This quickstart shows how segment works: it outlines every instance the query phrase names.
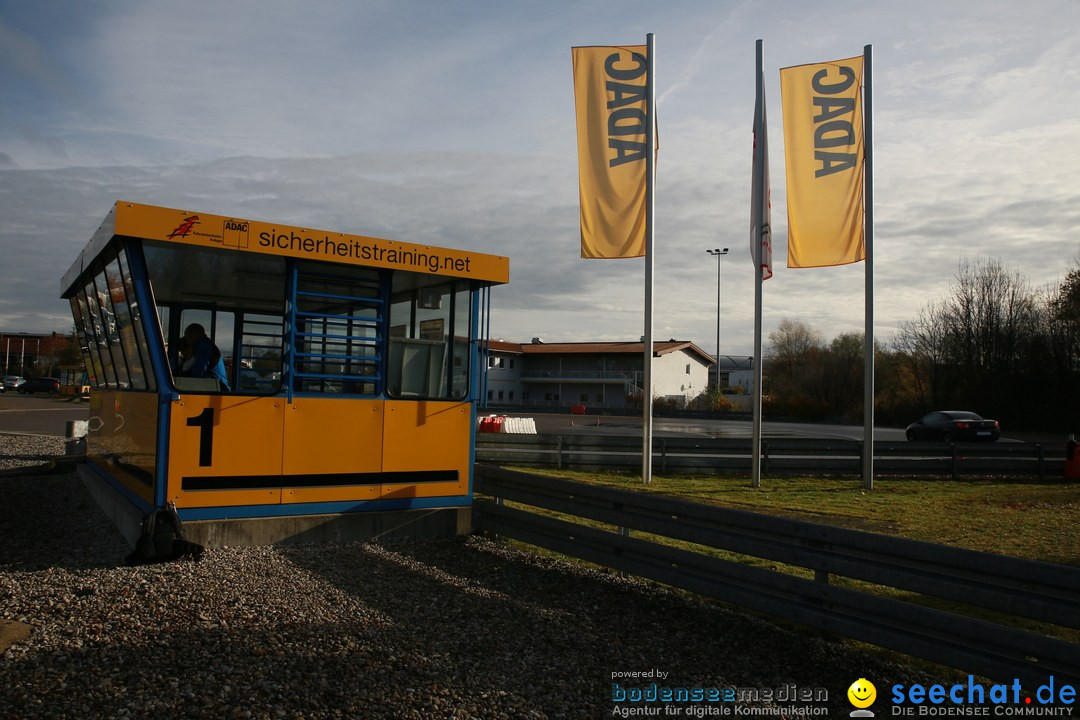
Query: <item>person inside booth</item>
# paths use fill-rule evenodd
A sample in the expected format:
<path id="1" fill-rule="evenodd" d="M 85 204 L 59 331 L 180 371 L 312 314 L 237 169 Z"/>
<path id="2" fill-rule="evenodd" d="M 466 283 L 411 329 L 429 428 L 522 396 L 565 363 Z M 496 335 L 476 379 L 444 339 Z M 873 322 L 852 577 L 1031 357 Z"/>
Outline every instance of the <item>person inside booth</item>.
<path id="1" fill-rule="evenodd" d="M 221 352 L 207 335 L 204 327 L 198 323 L 191 323 L 185 330 L 181 346 L 182 358 L 179 371 L 175 374 L 182 377 L 211 378 L 218 381 L 222 390 L 227 392 L 231 389 L 229 385 Z"/>

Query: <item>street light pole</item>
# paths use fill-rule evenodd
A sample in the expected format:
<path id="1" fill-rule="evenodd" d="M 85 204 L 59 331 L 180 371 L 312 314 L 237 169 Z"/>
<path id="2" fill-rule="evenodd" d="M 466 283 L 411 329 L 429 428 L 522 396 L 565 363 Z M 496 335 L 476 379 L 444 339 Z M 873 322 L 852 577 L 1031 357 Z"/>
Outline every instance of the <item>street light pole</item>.
<path id="1" fill-rule="evenodd" d="M 716 338 L 716 368 L 715 381 L 717 389 L 720 389 L 720 347 L 721 313 L 721 279 L 722 257 L 730 252 L 728 248 L 707 249 L 708 254 L 716 256 L 717 260 L 717 315 Z"/>

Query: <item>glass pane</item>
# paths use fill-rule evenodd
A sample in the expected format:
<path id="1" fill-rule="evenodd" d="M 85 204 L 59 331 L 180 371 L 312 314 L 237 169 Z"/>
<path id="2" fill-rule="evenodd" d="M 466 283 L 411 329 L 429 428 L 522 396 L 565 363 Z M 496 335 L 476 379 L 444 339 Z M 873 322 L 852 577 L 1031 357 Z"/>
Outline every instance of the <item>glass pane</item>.
<path id="1" fill-rule="evenodd" d="M 121 249 L 118 256 L 130 313 L 132 324 L 144 374 L 143 379 L 148 389 L 156 391 L 156 382 L 152 368 L 150 351 L 137 297 L 135 293 L 134 285 L 127 259 L 127 254 L 125 250 Z"/>
<path id="2" fill-rule="evenodd" d="M 200 325 L 207 336 L 211 335 L 213 327 L 213 313 L 210 309 L 202 308 L 184 308 L 179 315 L 179 336 L 175 344 L 177 355 L 173 370 L 176 377 L 193 377 L 191 368 L 194 362 L 194 355 L 195 349 L 187 346 L 184 340 L 184 336 L 188 327 L 194 324 Z"/>
<path id="3" fill-rule="evenodd" d="M 176 346 L 172 347 L 170 352 L 169 332 L 170 326 L 170 309 L 168 306 L 158 305 L 156 309 L 158 314 L 159 327 L 162 328 L 165 354 L 171 368 L 175 365 L 176 353 L 178 350 Z"/>
<path id="4" fill-rule="evenodd" d="M 77 291 L 69 300 L 76 325 L 77 336 L 83 358 L 85 369 L 88 375 L 88 384 L 94 387 L 98 387 L 98 379 L 100 375 L 100 366 L 93 352 L 94 340 L 86 321 L 85 298 L 81 291 Z"/>
<path id="5" fill-rule="evenodd" d="M 107 321 L 102 311 L 99 294 L 92 278 L 87 281 L 85 288 L 88 313 L 93 322 L 95 342 L 94 347 L 102 367 L 101 382 L 103 387 L 114 389 L 118 387 L 117 378 L 114 368 L 108 340 Z"/>
<path id="6" fill-rule="evenodd" d="M 226 375 L 229 379 L 231 387 L 234 381 L 234 348 L 235 326 L 235 314 L 230 311 L 220 311 L 214 312 L 213 327 L 210 333 L 211 339 L 220 350 L 225 368 Z"/>
<path id="7" fill-rule="evenodd" d="M 243 318 L 239 351 L 239 364 L 236 390 L 247 392 L 272 393 L 280 390 L 282 373 L 283 318 L 279 316 L 256 314 L 245 314 Z"/>
<path id="8" fill-rule="evenodd" d="M 126 364 L 129 382 L 127 388 L 135 390 L 145 390 L 147 386 L 141 358 L 135 336 L 125 290 L 118 259 L 114 258 L 106 268 L 105 278 L 108 285 L 108 294 L 112 304 L 119 337 L 119 347 L 121 352 L 117 355 L 114 347 L 114 357 L 122 357 Z"/>
<path id="9" fill-rule="evenodd" d="M 458 283 L 453 299 L 454 309 L 450 397 L 456 399 L 463 399 L 468 397 L 470 365 L 470 335 L 471 295 L 467 283 Z"/>
<path id="10" fill-rule="evenodd" d="M 161 318 L 170 366 L 175 374 L 182 372 L 181 337 L 191 323 L 199 323 L 220 353 L 230 388 L 247 392 L 275 392 L 280 388 L 283 339 L 281 325 L 285 307 L 286 261 L 282 258 L 204 248 L 166 245 L 146 241 L 144 248 L 148 274 Z M 256 318 L 249 327 L 246 318 Z M 270 323 L 269 327 L 259 326 L 260 322 Z"/>
<path id="11" fill-rule="evenodd" d="M 381 301 L 379 272 L 367 269 L 333 267 L 315 263 L 302 263 L 298 266 L 295 315 L 295 343 L 293 365 L 297 390 L 312 392 L 337 392 L 351 394 L 376 394 L 379 390 Z"/>
<path id="12" fill-rule="evenodd" d="M 394 277 L 389 320 L 390 330 L 387 376 L 387 394 L 399 397 L 465 399 L 468 395 L 471 301 L 468 283 L 446 283 L 436 276 L 397 273 Z"/>
<path id="13" fill-rule="evenodd" d="M 119 327 L 112 301 L 107 269 L 103 268 L 94 276 L 94 282 L 97 292 L 98 301 L 104 323 L 105 334 L 108 341 L 108 351 L 111 355 L 111 360 L 117 383 L 118 389 L 128 389 L 130 385 L 130 378 L 122 349 Z M 119 281 L 117 277 L 117 286 Z"/>

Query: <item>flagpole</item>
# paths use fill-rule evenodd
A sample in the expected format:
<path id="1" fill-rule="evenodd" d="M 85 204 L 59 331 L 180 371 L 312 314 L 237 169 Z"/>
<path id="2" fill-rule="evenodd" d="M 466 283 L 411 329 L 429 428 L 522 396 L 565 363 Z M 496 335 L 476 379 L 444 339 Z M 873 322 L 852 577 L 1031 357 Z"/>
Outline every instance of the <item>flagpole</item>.
<path id="1" fill-rule="evenodd" d="M 874 210 L 873 147 L 872 45 L 865 45 L 864 50 L 864 145 L 865 151 L 864 174 L 865 232 L 865 310 L 864 425 L 863 480 L 865 489 L 873 489 L 874 445 L 873 435 L 875 402 L 874 381 L 875 360 L 874 353 L 874 314 L 873 293 L 874 283 L 873 260 Z"/>
<path id="2" fill-rule="evenodd" d="M 762 391 L 762 289 L 763 283 L 762 254 L 763 250 L 761 240 L 762 226 L 759 222 L 752 244 L 755 269 L 755 309 L 753 363 L 753 377 L 754 391 L 752 399 L 752 445 L 751 452 L 752 488 L 760 488 Z M 763 98 L 763 40 L 759 39 L 756 42 L 756 72 L 755 77 L 756 99 L 759 108 Z M 761 202 L 765 202 L 764 187 L 764 166 L 755 179 L 759 187 L 754 188 L 754 194 Z M 755 163 L 763 161 L 763 147 L 764 137 L 756 139 L 754 150 Z"/>
<path id="3" fill-rule="evenodd" d="M 642 479 L 644 484 L 651 484 L 652 468 L 653 424 L 653 386 L 652 382 L 653 350 L 654 225 L 655 185 L 655 41 L 653 33 L 647 33 L 646 117 L 647 126 L 646 139 L 646 209 L 644 331 L 643 366 L 644 370 L 643 387 Z"/>

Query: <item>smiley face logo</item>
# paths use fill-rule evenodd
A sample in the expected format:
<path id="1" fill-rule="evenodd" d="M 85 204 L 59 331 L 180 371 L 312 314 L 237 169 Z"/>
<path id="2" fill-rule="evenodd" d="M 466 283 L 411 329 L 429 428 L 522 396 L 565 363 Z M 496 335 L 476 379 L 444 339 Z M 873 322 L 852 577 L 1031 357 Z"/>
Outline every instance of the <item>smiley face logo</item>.
<path id="1" fill-rule="evenodd" d="M 850 702 L 856 708 L 866 708 L 873 704 L 876 698 L 876 689 L 874 685 L 863 677 L 856 681 L 848 688 L 847 695 Z"/>

